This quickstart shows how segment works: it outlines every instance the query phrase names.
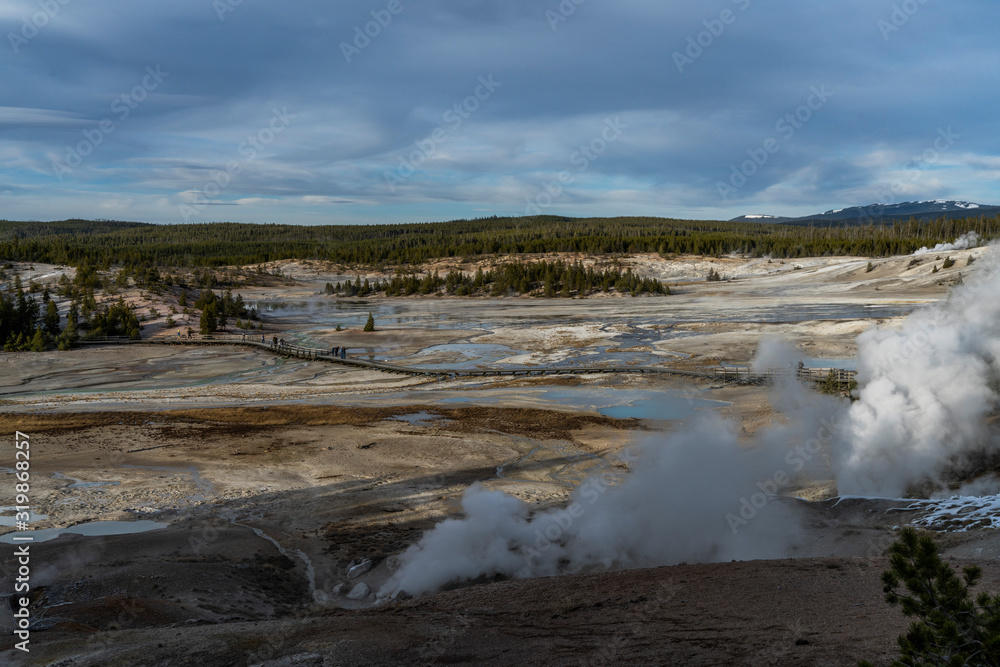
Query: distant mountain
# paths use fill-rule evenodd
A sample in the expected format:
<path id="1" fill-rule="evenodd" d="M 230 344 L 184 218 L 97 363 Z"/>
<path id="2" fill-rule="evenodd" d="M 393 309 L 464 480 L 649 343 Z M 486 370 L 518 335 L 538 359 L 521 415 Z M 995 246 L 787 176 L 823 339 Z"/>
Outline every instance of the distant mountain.
<path id="1" fill-rule="evenodd" d="M 777 223 L 790 221 L 795 219 L 793 218 L 759 214 L 749 214 L 734 218 L 730 221 L 737 222 L 764 222 Z"/>
<path id="2" fill-rule="evenodd" d="M 921 221 L 932 220 L 940 218 L 960 218 L 978 216 L 993 216 L 1000 215 L 1000 207 L 955 200 L 929 200 L 890 204 L 877 203 L 868 205 L 832 210 L 817 214 L 795 218 L 761 215 L 745 215 L 733 219 L 734 221 L 757 222 L 768 222 L 801 225 L 821 223 L 842 224 L 866 224 L 870 222 L 892 222 L 914 218 Z"/>

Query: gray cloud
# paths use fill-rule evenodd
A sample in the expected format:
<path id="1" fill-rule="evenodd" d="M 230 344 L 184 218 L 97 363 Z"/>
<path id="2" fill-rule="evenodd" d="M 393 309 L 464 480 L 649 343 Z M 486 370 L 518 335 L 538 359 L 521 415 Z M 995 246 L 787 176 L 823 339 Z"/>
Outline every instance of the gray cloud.
<path id="1" fill-rule="evenodd" d="M 1000 8 L 981 0 L 925 4 L 884 37 L 884 21 L 900 21 L 890 0 L 767 4 L 751 0 L 718 0 L 712 3 L 584 2 L 568 15 L 557 2 L 400 0 L 401 12 L 387 15 L 389 0 L 333 5 L 307 0 L 271 5 L 239 3 L 220 17 L 211 1 L 187 0 L 151 5 L 115 0 L 67 4 L 15 52 L 9 34 L 20 35 L 39 5 L 19 0 L 0 10 L 0 60 L 6 72 L 0 93 L 0 175 L 5 218 L 39 217 L 35 186 L 61 189 L 44 208 L 52 217 L 105 217 L 106 203 L 127 196 L 147 220 L 177 222 L 177 206 L 215 170 L 242 159 L 241 171 L 213 203 L 243 201 L 238 210 L 255 219 L 269 219 L 276 207 L 253 204 L 260 198 L 281 203 L 282 220 L 360 222 L 520 212 L 542 184 L 568 169 L 575 150 L 593 139 L 605 117 L 620 117 L 631 126 L 575 179 L 550 212 L 577 215 L 622 213 L 727 218 L 750 211 L 791 214 L 869 203 L 879 190 L 898 183 L 916 197 L 953 196 L 995 203 L 1000 137 L 994 130 L 997 50 L 993 32 Z M 442 125 L 448 139 L 395 191 L 385 186 L 385 173 Z M 903 167 L 949 126 L 961 136 L 951 154 L 914 182 Z M 780 149 L 725 201 L 717 185 L 771 136 L 781 139 Z M 491 76 L 503 84 L 456 128 L 448 128 L 443 115 L 474 92 L 479 76 Z M 285 130 L 247 162 L 239 146 L 266 126 L 276 106 L 296 115 Z M 833 96 L 786 140 L 775 125 L 806 102 L 813 86 L 825 86 Z M 105 118 L 115 126 L 60 182 L 53 163 L 65 160 Z M 120 99 L 142 84 L 148 66 L 170 74 L 122 119 Z M 347 61 L 342 47 L 367 27 L 374 35 Z M 705 45 L 680 72 L 674 54 L 689 53 L 690 40 Z"/>

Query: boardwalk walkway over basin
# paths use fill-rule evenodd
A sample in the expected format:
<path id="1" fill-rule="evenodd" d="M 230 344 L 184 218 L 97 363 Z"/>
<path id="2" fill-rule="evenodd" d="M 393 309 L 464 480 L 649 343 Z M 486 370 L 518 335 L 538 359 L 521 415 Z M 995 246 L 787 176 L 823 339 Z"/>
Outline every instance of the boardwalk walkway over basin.
<path id="1" fill-rule="evenodd" d="M 747 366 L 727 366 L 709 367 L 699 371 L 657 366 L 541 366 L 499 367 L 468 369 L 425 368 L 330 355 L 329 350 L 289 344 L 274 344 L 270 341 L 261 342 L 258 336 L 218 335 L 176 338 L 166 337 L 147 339 L 123 337 L 107 337 L 79 341 L 80 345 L 90 346 L 95 345 L 142 344 L 166 345 L 241 346 L 263 349 L 279 355 L 405 375 L 445 378 L 510 376 L 531 377 L 560 375 L 615 374 L 661 374 L 704 378 L 734 384 L 769 384 L 794 372 L 800 380 L 818 382 L 827 380 L 831 371 L 839 384 L 848 385 L 855 379 L 856 371 L 828 368 L 772 368 L 763 373 L 757 373 Z"/>

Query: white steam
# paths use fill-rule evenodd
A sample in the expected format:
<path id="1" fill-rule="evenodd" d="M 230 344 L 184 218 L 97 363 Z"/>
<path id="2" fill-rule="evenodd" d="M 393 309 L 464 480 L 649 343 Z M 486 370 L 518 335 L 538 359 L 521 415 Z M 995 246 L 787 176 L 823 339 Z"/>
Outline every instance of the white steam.
<path id="1" fill-rule="evenodd" d="M 791 508 L 774 500 L 811 456 L 791 458 L 787 437 L 801 438 L 800 434 L 783 426 L 752 450 L 741 448 L 732 425 L 710 412 L 665 441 L 648 438 L 622 455 L 631 469 L 626 474 L 606 470 L 578 486 L 567 508 L 530 514 L 529 506 L 514 497 L 476 485 L 467 490 L 462 502 L 465 518 L 444 520 L 401 556 L 401 566 L 380 592 L 383 596 L 402 590 L 418 595 L 435 590 L 448 582 L 498 574 L 516 577 L 534 577 L 614 567 L 643 567 L 689 562 L 704 562 L 785 556 L 799 535 Z"/>
<path id="2" fill-rule="evenodd" d="M 779 337 L 771 335 L 765 335 L 761 339 L 751 366 L 754 373 L 763 375 L 769 371 L 794 369 L 798 362 L 802 357 L 800 351 L 790 343 Z"/>
<path id="3" fill-rule="evenodd" d="M 987 416 L 997 408 L 1000 349 L 1000 272 L 992 271 L 955 289 L 946 301 L 911 314 L 898 329 L 872 329 L 858 337 L 860 399 L 850 406 L 840 444 L 836 479 L 839 493 L 896 497 L 927 483 L 935 490 L 960 480 L 949 478 L 979 460 L 985 460 L 997 451 L 997 444 L 987 427 Z"/>
<path id="4" fill-rule="evenodd" d="M 977 247 L 979 243 L 979 237 L 976 232 L 971 231 L 956 239 L 953 243 L 941 243 L 932 248 L 924 247 L 912 253 L 917 256 L 933 253 L 942 252 L 964 250 Z"/>
<path id="5" fill-rule="evenodd" d="M 475 485 L 463 497 L 464 518 L 443 521 L 402 554 L 399 568 L 379 592 L 387 596 L 403 590 L 418 596 L 451 582 L 495 575 L 532 577 L 610 568 L 787 556 L 801 535 L 791 506 L 775 498 L 791 489 L 798 478 L 818 473 L 829 476 L 831 462 L 840 494 L 898 497 L 917 487 L 929 494 L 962 483 L 961 473 L 991 460 L 1000 446 L 989 430 L 987 416 L 997 408 L 1000 374 L 1000 272 L 990 272 L 956 289 L 943 303 L 915 312 L 897 328 L 874 328 L 858 337 L 860 398 L 855 403 L 809 391 L 793 379 L 779 386 L 772 399 L 783 419 L 754 435 L 752 446 L 742 448 L 733 425 L 710 413 L 665 439 L 647 438 L 625 454 L 627 474 L 609 468 L 579 485 L 566 509 L 537 512 L 516 498 Z M 762 340 L 754 367 L 758 369 L 795 366 L 801 355 L 794 348 L 775 340 Z M 993 477 L 967 491 L 996 489 Z"/>

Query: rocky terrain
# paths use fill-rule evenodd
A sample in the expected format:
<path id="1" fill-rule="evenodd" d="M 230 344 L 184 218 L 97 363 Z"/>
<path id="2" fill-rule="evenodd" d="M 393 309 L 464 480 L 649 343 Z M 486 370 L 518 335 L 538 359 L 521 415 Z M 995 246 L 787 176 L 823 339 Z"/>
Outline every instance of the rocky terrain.
<path id="1" fill-rule="evenodd" d="M 697 410 L 712 409 L 736 423 L 742 440 L 785 417 L 772 408 L 768 389 L 673 377 L 605 376 L 436 381 L 285 359 L 259 349 L 140 346 L 0 355 L 0 419 L 4 431 L 31 434 L 34 530 L 80 527 L 103 521 L 154 521 L 147 532 L 90 536 L 70 533 L 33 545 L 32 609 L 35 616 L 30 657 L 14 653 L 12 636 L 0 643 L 1 658 L 13 664 L 100 665 L 613 664 L 843 665 L 865 658 L 886 664 L 907 621 L 883 601 L 879 576 L 887 564 L 883 553 L 899 526 L 913 522 L 941 530 L 938 541 L 956 566 L 973 562 L 984 566 L 983 588 L 996 590 L 1000 573 L 996 532 L 979 519 L 962 522 L 906 501 L 838 499 L 830 476 L 796 480 L 781 500 L 804 526 L 784 559 L 648 567 L 610 572 L 591 570 L 538 579 L 495 578 L 452 583 L 443 591 L 414 599 L 380 597 L 378 591 L 398 566 L 400 554 L 443 519 L 462 516 L 461 496 L 473 483 L 514 495 L 536 512 L 563 506 L 585 478 L 605 471 L 628 472 L 615 455 L 639 439 L 664 438 Z M 457 363 L 465 345 L 502 346 L 518 353 L 504 362 L 539 366 L 594 353 L 600 361 L 630 354 L 653 363 L 699 368 L 721 363 L 748 363 L 766 334 L 779 334 L 798 346 L 806 358 L 851 359 L 856 336 L 875 323 L 897 323 L 893 310 L 938 300 L 986 249 L 950 253 L 957 266 L 934 274 L 935 257 L 890 259 L 826 258 L 783 263 L 732 258 L 634 258 L 634 270 L 677 283 L 675 296 L 653 299 L 499 300 L 505 311 L 484 331 L 466 300 L 440 299 L 433 326 L 386 324 L 369 337 L 310 325 L 306 316 L 272 317 L 267 326 L 325 344 L 344 340 L 411 363 Z M 288 262 L 282 270 L 296 282 L 245 293 L 251 299 L 314 299 L 333 274 L 321 265 Z M 659 418 L 614 417 L 605 408 L 660 400 Z M 5 583 L 13 580 L 12 544 L 0 544 Z M 707 284 L 702 277 L 710 266 L 733 280 Z M 0 604 L 0 625 L 13 626 L 5 605 Z M 883 317 L 865 317 L 871 306 L 885 309 Z M 404 316 L 415 301 L 398 300 Z"/>

